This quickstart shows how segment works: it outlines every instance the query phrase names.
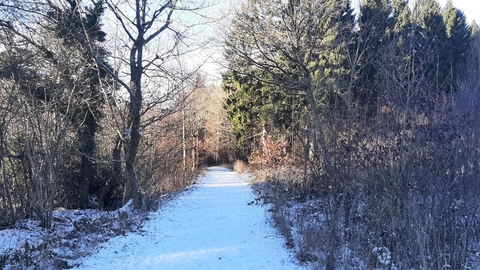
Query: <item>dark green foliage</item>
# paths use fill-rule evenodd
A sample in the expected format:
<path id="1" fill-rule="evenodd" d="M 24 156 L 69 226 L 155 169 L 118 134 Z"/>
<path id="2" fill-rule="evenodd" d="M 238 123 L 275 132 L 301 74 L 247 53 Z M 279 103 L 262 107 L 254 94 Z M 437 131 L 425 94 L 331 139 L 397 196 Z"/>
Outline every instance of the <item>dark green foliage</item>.
<path id="1" fill-rule="evenodd" d="M 229 95 L 225 102 L 224 107 L 227 110 L 229 119 L 233 123 L 234 127 L 233 133 L 237 138 L 239 145 L 241 145 L 241 143 L 247 134 L 251 134 L 251 130 L 255 127 L 256 123 L 255 122 L 258 118 L 260 104 L 262 100 L 258 99 L 258 95 L 255 95 L 253 91 L 261 89 L 261 83 L 257 81 L 256 83 L 252 82 L 247 76 L 243 76 L 244 78 L 238 75 L 235 76 L 235 72 L 232 72 L 224 76 L 224 83 L 223 87 Z"/>
<path id="2" fill-rule="evenodd" d="M 459 74 L 464 73 L 466 67 L 467 55 L 471 45 L 471 31 L 467 23 L 466 18 L 462 11 L 459 10 L 454 7 L 451 1 L 448 1 L 443 14 L 443 16 L 446 28 L 448 39 L 447 48 L 448 54 L 447 59 L 449 68 L 448 81 L 449 90 L 452 94 L 458 90 L 459 78 Z"/>
<path id="3" fill-rule="evenodd" d="M 356 99 L 362 104 L 372 108 L 378 95 L 374 87 L 374 81 L 376 77 L 377 71 L 375 64 L 378 60 L 379 55 L 377 53 L 386 42 L 390 31 L 393 27 L 394 23 L 393 19 L 390 15 L 391 11 L 383 0 L 365 0 L 360 9 L 360 15 L 357 24 L 357 30 L 355 31 L 354 44 L 350 50 L 354 50 L 350 54 L 360 54 L 355 51 L 359 51 L 362 55 L 357 61 L 356 70 L 357 68 L 355 83 L 352 90 Z"/>
<path id="4" fill-rule="evenodd" d="M 448 37 L 439 4 L 434 0 L 423 0 L 417 2 L 413 12 L 414 16 L 414 22 L 418 24 L 420 29 L 418 29 L 420 37 L 416 39 L 420 42 L 421 48 L 425 53 L 425 55 L 430 55 L 432 59 L 428 59 L 429 63 L 427 69 L 427 75 L 435 87 L 439 90 L 448 91 L 448 80 L 447 80 L 449 72 L 448 63 Z"/>
<path id="5" fill-rule="evenodd" d="M 102 80 L 108 80 L 107 72 L 96 64 L 92 57 L 93 52 L 103 62 L 103 66 L 109 67 L 107 60 L 107 53 L 99 44 L 105 41 L 106 34 L 101 28 L 101 19 L 105 10 L 102 1 L 92 1 L 92 5 L 86 8 L 84 15 L 79 12 L 79 2 L 74 0 L 68 0 L 68 7 L 64 9 L 51 5 L 52 10 L 49 15 L 53 18 L 52 29 L 67 48 L 77 51 L 79 59 L 72 61 L 70 68 L 65 70 L 65 80 L 69 83 L 65 92 L 70 93 L 75 97 L 76 103 L 71 120 L 76 131 L 78 143 L 77 150 L 80 155 L 81 162 L 78 169 L 78 178 L 76 186 L 80 192 L 80 198 L 73 199 L 83 207 L 88 203 L 88 197 L 93 191 L 91 185 L 96 179 L 96 168 L 93 162 L 96 147 L 95 136 L 99 128 L 98 119 L 102 117 L 102 106 L 105 102 L 105 96 L 102 91 Z"/>
<path id="6" fill-rule="evenodd" d="M 472 38 L 473 36 L 473 38 L 478 35 L 480 27 L 479 27 L 478 23 L 474 20 L 471 25 L 470 28 L 470 34 Z"/>
<path id="7" fill-rule="evenodd" d="M 353 28 L 353 16 L 348 1 L 341 2 L 333 1 L 291 1 L 285 2 L 273 0 L 269 1 L 252 1 L 235 19 L 227 40 L 226 56 L 229 61 L 230 70 L 225 79 L 225 89 L 231 93 L 226 105 L 236 128 L 235 133 L 241 141 L 248 131 L 253 136 L 253 130 L 259 131 L 267 126 L 267 132 L 282 133 L 289 137 L 293 134 L 298 135 L 308 121 L 313 121 L 317 136 L 323 136 L 318 112 L 323 104 L 334 103 L 338 99 L 340 104 L 343 96 L 340 85 L 346 83 L 345 57 L 340 57 L 340 50 L 348 40 L 340 40 L 339 35 L 349 35 Z M 317 15 L 309 16 L 310 12 Z"/>
<path id="8" fill-rule="evenodd" d="M 270 84 L 263 83 L 251 75 L 240 75 L 232 72 L 225 75 L 223 88 L 229 95 L 226 100 L 224 106 L 227 111 L 229 119 L 233 123 L 234 127 L 233 133 L 237 138 L 240 147 L 244 139 L 249 136 L 255 135 L 255 133 L 261 132 L 261 128 L 265 126 L 269 127 L 272 131 L 277 130 L 280 132 L 296 132 L 300 129 L 299 124 L 299 113 L 305 105 L 304 97 L 298 96 L 293 96 L 289 95 L 283 91 L 277 86 Z"/>

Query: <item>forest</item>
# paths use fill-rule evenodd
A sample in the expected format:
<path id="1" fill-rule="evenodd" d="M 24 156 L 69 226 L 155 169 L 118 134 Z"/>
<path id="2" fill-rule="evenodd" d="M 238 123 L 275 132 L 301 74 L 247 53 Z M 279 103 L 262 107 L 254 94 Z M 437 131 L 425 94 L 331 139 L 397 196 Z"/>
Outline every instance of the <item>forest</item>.
<path id="1" fill-rule="evenodd" d="M 468 23 L 462 11 L 454 7 L 450 0 L 443 8 L 436 0 L 364 0 L 356 12 L 349 1 L 293 0 L 249 0 L 235 15 L 225 43 L 225 51 L 228 67 L 222 86 L 228 94 L 225 104 L 242 157 L 257 171 L 258 188 L 264 201 L 273 205 L 272 215 L 288 246 L 295 250 L 300 261 L 318 263 L 318 269 L 476 269 L 479 264 L 472 264 L 479 249 L 479 136 L 480 37 L 477 22 Z"/>
<path id="2" fill-rule="evenodd" d="M 315 262 L 323 269 L 470 269 L 479 261 L 480 243 L 480 119 L 480 34 L 477 22 L 468 22 L 464 14 L 449 1 L 444 8 L 435 0 L 362 0 L 359 8 L 354 8 L 349 0 L 247 0 L 237 5 L 215 40 L 223 48 L 222 81 L 218 86 L 193 63 L 192 56 L 205 49 L 212 40 L 196 33 L 198 25 L 209 26 L 222 19 L 205 11 L 216 4 L 208 1 L 41 0 L 35 1 L 1 0 L 0 8 L 0 230 L 13 227 L 17 221 L 28 218 L 39 220 L 43 229 L 52 227 L 53 211 L 58 208 L 115 210 L 131 200 L 137 209 L 150 210 L 162 194 L 180 190 L 193 183 L 204 167 L 214 165 L 230 165 L 239 170 L 249 169 L 255 176 L 254 188 L 264 203 L 272 205 L 272 219 L 299 261 L 305 263 Z"/>
<path id="3" fill-rule="evenodd" d="M 0 43 L 0 93 L 2 97 L 0 109 L 0 168 L 1 172 L 0 205 L 0 228 L 10 228 L 20 219 L 31 218 L 41 220 L 41 227 L 48 228 L 52 225 L 52 211 L 57 208 L 77 209 L 94 208 L 110 210 L 123 206 L 131 198 L 139 209 L 149 209 L 156 198 L 164 193 L 182 189 L 193 181 L 200 168 L 206 164 L 227 163 L 234 155 L 235 143 L 230 131 L 230 126 L 220 100 L 226 95 L 220 87 L 212 86 L 196 68 L 182 67 L 181 58 L 193 49 L 189 40 L 191 29 L 185 25 L 172 25 L 180 17 L 173 14 L 207 8 L 207 3 L 165 1 L 161 4 L 148 1 L 136 1 L 136 5 L 115 1 L 82 1 L 76 0 L 54 1 L 0 1 Z M 202 40 L 195 40 L 195 50 L 203 47 Z"/>

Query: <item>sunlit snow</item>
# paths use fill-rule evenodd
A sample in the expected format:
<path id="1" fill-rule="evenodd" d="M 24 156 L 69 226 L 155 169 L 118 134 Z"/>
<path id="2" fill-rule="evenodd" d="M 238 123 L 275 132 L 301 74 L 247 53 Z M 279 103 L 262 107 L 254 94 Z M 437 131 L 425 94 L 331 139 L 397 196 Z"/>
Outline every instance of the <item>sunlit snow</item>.
<path id="1" fill-rule="evenodd" d="M 293 255 L 285 248 L 283 240 L 269 222 L 265 207 L 250 203 L 256 199 L 248 185 L 249 181 L 248 175 L 241 175 L 224 168 L 215 167 L 209 168 L 205 176 L 200 178 L 196 186 L 160 208 L 157 212 L 153 213 L 140 231 L 113 238 L 99 247 L 99 251 L 90 257 L 82 258 L 76 262 L 82 264 L 78 269 L 133 269 L 137 270 L 146 269 L 268 269 L 301 269 L 292 259 Z"/>

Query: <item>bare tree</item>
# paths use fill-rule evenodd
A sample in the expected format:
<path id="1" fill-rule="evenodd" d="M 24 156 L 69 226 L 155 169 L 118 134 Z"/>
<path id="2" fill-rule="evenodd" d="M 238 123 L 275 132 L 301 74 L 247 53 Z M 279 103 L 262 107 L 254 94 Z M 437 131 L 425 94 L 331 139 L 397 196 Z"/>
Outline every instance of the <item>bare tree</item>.
<path id="1" fill-rule="evenodd" d="M 164 118 L 170 111 L 166 109 L 164 114 L 146 118 L 147 112 L 153 108 L 168 104 L 186 87 L 186 83 L 192 76 L 195 70 L 187 71 L 175 64 L 182 55 L 198 47 L 198 43 L 191 47 L 184 46 L 189 42 L 187 38 L 189 34 L 191 23 L 187 22 L 188 13 L 203 20 L 207 18 L 199 15 L 202 9 L 209 6 L 206 2 L 194 3 L 196 2 L 174 0 L 158 1 L 138 0 L 127 2 L 109 0 L 105 2 L 119 28 L 120 43 L 116 49 L 128 48 L 127 60 L 121 57 L 117 59 L 122 64 L 119 68 L 119 73 L 109 70 L 120 87 L 125 91 L 128 111 L 122 120 L 124 128 L 119 132 L 124 147 L 126 178 L 128 185 L 128 198 L 132 198 L 137 206 L 143 205 L 139 181 L 135 166 L 141 138 L 141 129 L 147 125 Z M 98 65 L 108 70 L 101 61 L 97 61 Z M 126 69 L 122 68 L 123 63 L 127 65 Z M 91 55 L 96 56 L 93 50 Z"/>

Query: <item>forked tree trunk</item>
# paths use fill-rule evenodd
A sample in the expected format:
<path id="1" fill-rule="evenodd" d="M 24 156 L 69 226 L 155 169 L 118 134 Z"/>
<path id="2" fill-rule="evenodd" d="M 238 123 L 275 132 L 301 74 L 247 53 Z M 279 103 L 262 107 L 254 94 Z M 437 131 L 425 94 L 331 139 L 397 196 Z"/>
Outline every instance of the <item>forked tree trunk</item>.
<path id="1" fill-rule="evenodd" d="M 140 186 L 135 167 L 136 160 L 141 137 L 140 133 L 142 102 L 143 102 L 142 83 L 142 77 L 150 65 L 163 58 L 158 56 L 148 61 L 144 58 L 143 51 L 145 47 L 149 43 L 160 36 L 163 32 L 171 30 L 169 27 L 172 22 L 172 14 L 177 8 L 177 0 L 168 0 L 162 3 L 158 3 L 158 1 L 136 0 L 131 3 L 133 17 L 129 18 L 130 14 L 125 14 L 119 10 L 117 1 L 107 1 L 105 2 L 113 13 L 132 43 L 130 49 L 129 63 L 130 73 L 130 80 L 128 84 L 118 77 L 117 74 L 112 74 L 116 79 L 129 93 L 128 111 L 125 135 L 126 139 L 124 145 L 125 158 L 126 180 L 128 197 L 133 200 L 136 207 L 144 207 Z M 176 42 L 171 51 L 171 54 L 178 45 Z M 133 28 L 125 27 L 128 25 L 133 24 Z M 103 64 L 97 58 L 97 63 Z"/>

